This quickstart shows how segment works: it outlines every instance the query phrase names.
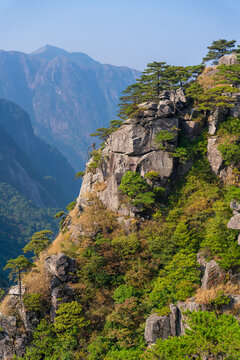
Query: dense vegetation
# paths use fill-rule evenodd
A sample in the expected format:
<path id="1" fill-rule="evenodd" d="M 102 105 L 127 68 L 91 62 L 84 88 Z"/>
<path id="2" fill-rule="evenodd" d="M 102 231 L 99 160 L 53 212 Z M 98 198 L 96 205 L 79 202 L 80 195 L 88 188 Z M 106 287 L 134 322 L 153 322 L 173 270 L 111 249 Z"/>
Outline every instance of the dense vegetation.
<path id="1" fill-rule="evenodd" d="M 14 187 L 4 183 L 0 183 L 0 234 L 1 244 L 0 267 L 2 270 L 8 259 L 13 257 L 18 256 L 24 246 L 33 233 L 42 229 L 47 229 L 52 230 L 56 235 L 57 229 L 57 223 L 53 217 L 57 209 L 39 208 L 30 201 L 25 199 Z M 1 274 L 6 278 L 6 274 L 1 270 Z"/>
<path id="2" fill-rule="evenodd" d="M 78 281 L 74 286 L 75 296 L 72 302 L 62 304 L 58 307 L 55 322 L 51 322 L 41 308 L 42 318 L 34 334 L 32 345 L 28 347 L 24 360 L 52 359 L 61 360 L 87 360 L 192 359 L 238 359 L 240 347 L 239 338 L 240 331 L 239 322 L 230 314 L 221 315 L 220 305 L 228 303 L 228 277 L 221 288 L 210 294 L 200 294 L 201 269 L 197 261 L 197 255 L 200 251 L 207 260 L 214 259 L 230 276 L 239 273 L 240 265 L 240 248 L 237 243 L 237 231 L 226 228 L 227 223 L 232 214 L 228 204 L 233 199 L 240 200 L 239 181 L 229 181 L 224 184 L 214 175 L 206 158 L 208 136 L 205 130 L 196 140 L 188 140 L 183 130 L 177 149 L 171 154 L 182 162 L 193 161 L 191 169 L 179 182 L 167 198 L 162 188 L 155 186 L 159 174 L 149 171 L 143 179 L 137 172 L 126 171 L 119 188 L 125 200 L 136 206 L 141 206 L 147 220 L 138 222 L 133 219 L 128 233 L 119 224 L 114 213 L 108 210 L 96 196 L 92 195 L 91 202 L 81 215 L 73 211 L 71 215 L 72 226 L 77 225 L 86 230 L 75 241 L 71 241 L 64 212 L 57 214 L 64 219 L 61 225 L 61 247 L 68 256 L 75 258 L 78 265 Z M 220 92 L 230 88 L 230 81 L 225 77 L 226 84 L 219 86 L 219 78 L 213 78 L 213 88 L 206 88 L 196 79 L 203 67 L 170 67 L 163 63 L 152 63 L 139 81 L 125 92 L 130 97 L 124 100 L 121 109 L 124 117 L 135 114 L 137 103 L 147 100 L 155 100 L 161 89 L 176 89 L 179 85 L 188 88 L 201 114 L 206 114 L 209 110 L 224 106 L 232 107 L 231 94 L 223 94 Z M 169 314 L 169 304 L 183 301 L 196 294 L 206 296 L 206 303 L 211 307 L 212 312 L 185 313 L 189 328 L 183 337 L 158 340 L 156 345 L 147 351 L 143 335 L 146 318 L 152 313 L 163 315 Z M 218 129 L 219 142 L 218 147 L 228 165 L 234 169 L 234 174 L 238 176 L 239 153 L 240 145 L 238 135 L 240 119 L 228 118 Z M 37 255 L 40 259 L 36 263 L 39 274 L 39 288 L 32 292 L 29 285 L 31 276 L 36 276 L 36 268 L 23 279 L 28 287 L 24 307 L 40 312 L 41 303 L 49 305 L 48 293 L 42 291 L 40 284 L 43 259 Z M 166 151 L 166 141 L 173 134 L 160 132 L 155 137 L 161 151 Z M 92 166 L 85 170 L 93 173 L 101 161 L 101 150 L 94 149 Z M 96 134 L 104 140 L 116 129 L 114 125 L 108 130 L 104 128 L 98 129 Z M 144 91 L 139 93 L 139 85 Z M 238 310 L 233 315 L 238 316 Z M 157 77 L 152 78 L 153 72 Z"/>

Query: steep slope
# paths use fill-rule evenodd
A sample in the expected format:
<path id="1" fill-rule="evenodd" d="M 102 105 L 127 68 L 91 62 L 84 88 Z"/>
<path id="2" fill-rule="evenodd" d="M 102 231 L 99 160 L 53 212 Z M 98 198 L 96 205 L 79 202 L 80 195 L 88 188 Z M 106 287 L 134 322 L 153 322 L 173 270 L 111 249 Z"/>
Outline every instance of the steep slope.
<path id="1" fill-rule="evenodd" d="M 105 126 L 116 116 L 118 100 L 122 90 L 134 81 L 139 72 L 125 67 L 117 67 L 109 65 L 103 65 L 95 61 L 83 53 L 69 53 L 61 49 L 49 46 L 45 47 L 29 55 L 18 52 L 10 52 L 0 51 L 0 96 L 15 102 L 28 112 L 32 120 L 35 132 L 52 145 L 56 146 L 67 158 L 72 165 L 79 171 L 86 159 L 87 150 L 91 141 L 90 135 L 96 128 Z"/>
<path id="2" fill-rule="evenodd" d="M 74 179 L 74 171 L 64 157 L 54 148 L 50 146 L 34 134 L 33 129 L 28 114 L 15 104 L 6 100 L 0 99 L 0 132 L 1 140 L 0 144 L 1 162 L 1 168 L 0 181 L 5 182 L 16 187 L 26 198 L 31 199 L 37 206 L 64 206 L 75 197 L 78 185 Z"/>

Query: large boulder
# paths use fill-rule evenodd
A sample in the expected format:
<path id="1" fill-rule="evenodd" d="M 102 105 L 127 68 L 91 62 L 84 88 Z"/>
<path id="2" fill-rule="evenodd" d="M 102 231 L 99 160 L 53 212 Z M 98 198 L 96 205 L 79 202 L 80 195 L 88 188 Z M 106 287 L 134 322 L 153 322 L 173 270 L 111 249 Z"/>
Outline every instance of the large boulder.
<path id="1" fill-rule="evenodd" d="M 240 213 L 237 213 L 237 211 L 229 221 L 227 225 L 228 228 L 236 230 L 240 230 Z"/>
<path id="2" fill-rule="evenodd" d="M 206 262 L 204 274 L 201 281 L 201 288 L 204 289 L 210 289 L 210 288 L 219 284 L 223 282 L 226 277 L 226 274 L 224 270 L 220 268 L 218 264 L 213 260 L 209 261 L 211 262 Z"/>
<path id="3" fill-rule="evenodd" d="M 73 281 L 76 275 L 76 267 L 75 260 L 70 258 L 66 255 L 62 253 L 59 253 L 59 254 L 46 257 L 45 262 L 45 268 L 48 275 L 50 277 L 56 281 L 56 277 L 60 282 L 66 282 Z"/>
<path id="4" fill-rule="evenodd" d="M 207 157 L 212 170 L 216 175 L 219 175 L 224 166 L 224 161 L 222 157 L 220 152 L 217 147 L 217 137 L 211 137 L 208 139 L 207 152 Z"/>
<path id="5" fill-rule="evenodd" d="M 225 120 L 229 112 L 229 109 L 225 108 L 218 108 L 216 109 L 210 113 L 210 115 L 208 119 L 209 127 L 208 126 L 208 131 L 210 135 L 215 135 L 216 132 L 218 128 L 219 124 Z"/>
<path id="6" fill-rule="evenodd" d="M 179 88 L 181 89 L 167 91 L 165 90 L 160 93 L 159 98 L 160 100 L 158 106 L 157 116 L 162 117 L 167 117 L 172 116 L 179 112 L 180 111 L 186 106 L 187 102 L 184 92 L 182 88 Z"/>
<path id="7" fill-rule="evenodd" d="M 170 314 L 168 315 L 160 316 L 157 314 L 153 314 L 148 317 L 146 321 L 145 332 L 144 336 L 145 338 L 146 343 L 150 345 L 156 343 L 157 338 L 166 339 L 171 336 L 178 336 L 179 334 L 179 313 L 178 308 L 174 305 L 170 305 Z"/>
<path id="8" fill-rule="evenodd" d="M 229 54 L 231 55 L 226 55 L 222 56 L 219 60 L 219 65 L 232 65 L 238 63 L 236 54 Z"/>

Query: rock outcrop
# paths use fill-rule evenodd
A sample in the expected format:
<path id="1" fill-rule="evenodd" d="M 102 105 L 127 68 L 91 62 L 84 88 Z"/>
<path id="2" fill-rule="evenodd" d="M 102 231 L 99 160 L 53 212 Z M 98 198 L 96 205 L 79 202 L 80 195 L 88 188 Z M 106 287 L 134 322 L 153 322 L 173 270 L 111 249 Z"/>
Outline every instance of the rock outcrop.
<path id="1" fill-rule="evenodd" d="M 55 317 L 58 305 L 64 302 L 71 302 L 74 298 L 74 292 L 68 284 L 68 283 L 72 283 L 76 282 L 76 267 L 75 260 L 70 258 L 62 253 L 56 255 L 48 256 L 45 260 L 45 269 L 48 277 L 50 277 L 51 303 L 50 316 L 53 321 Z"/>
<path id="2" fill-rule="evenodd" d="M 180 334 L 179 321 L 179 317 L 180 315 L 179 310 L 174 304 L 170 305 L 170 313 L 167 315 L 160 316 L 157 314 L 153 314 L 148 317 L 146 321 L 145 331 L 144 335 L 146 343 L 150 345 L 155 343 L 158 338 L 166 339 L 171 336 L 179 336 Z"/>
<path id="3" fill-rule="evenodd" d="M 219 60 L 219 65 L 232 65 L 237 63 L 237 55 L 235 54 L 229 54 L 231 55 L 226 55 L 222 56 Z"/>
<path id="4" fill-rule="evenodd" d="M 79 197 L 77 202 L 80 208 L 85 207 L 88 203 L 89 194 L 96 194 L 106 207 L 122 215 L 133 216 L 138 213 L 138 209 L 129 207 L 123 203 L 123 197 L 118 188 L 121 182 L 123 175 L 129 170 L 138 172 L 143 177 L 148 171 L 156 171 L 159 175 L 159 185 L 165 188 L 167 193 L 171 188 L 174 182 L 178 178 L 179 169 L 176 162 L 169 152 L 176 148 L 178 141 L 178 134 L 180 127 L 180 123 L 179 112 L 187 106 L 187 102 L 182 88 L 175 91 L 165 91 L 160 94 L 160 99 L 159 104 L 150 102 L 138 105 L 139 115 L 135 118 L 126 120 L 123 124 L 117 131 L 110 135 L 102 152 L 102 156 L 100 164 L 93 172 L 87 169 L 83 181 Z M 155 142 L 155 135 L 160 131 L 169 132 L 173 134 L 173 138 L 167 142 L 165 151 L 159 150 L 158 146 Z M 103 186 L 101 192 L 96 192 L 99 185 Z M 92 158 L 87 165 L 87 168 L 93 160 Z"/>
<path id="5" fill-rule="evenodd" d="M 236 202 L 237 201 L 232 201 L 230 204 L 230 206 L 233 211 L 233 215 L 231 219 L 229 221 L 227 227 L 231 229 L 238 230 L 240 230 L 240 203 Z"/>

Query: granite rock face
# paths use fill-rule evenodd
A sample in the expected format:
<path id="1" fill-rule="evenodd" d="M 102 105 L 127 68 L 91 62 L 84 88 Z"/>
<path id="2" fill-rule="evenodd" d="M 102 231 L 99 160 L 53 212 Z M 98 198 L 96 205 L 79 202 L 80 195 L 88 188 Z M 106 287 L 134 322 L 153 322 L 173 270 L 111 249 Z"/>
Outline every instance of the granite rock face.
<path id="1" fill-rule="evenodd" d="M 208 140 L 207 151 L 208 149 L 207 156 L 208 160 L 212 170 L 216 175 L 220 175 L 220 171 L 223 169 L 224 165 L 224 161 L 222 157 L 220 152 L 217 147 L 217 138 L 215 135 L 214 137 L 210 137 Z"/>
<path id="2" fill-rule="evenodd" d="M 222 270 L 214 260 L 210 260 L 212 261 L 206 263 L 205 268 L 204 274 L 202 278 L 201 284 L 201 288 L 204 289 L 210 289 L 210 288 L 219 284 L 223 282 L 226 276 L 225 272 Z"/>
<path id="3" fill-rule="evenodd" d="M 64 254 L 60 253 L 56 255 L 48 256 L 45 260 L 45 268 L 47 273 L 50 277 L 56 281 L 56 277 L 61 283 L 63 282 L 67 282 L 72 280 L 76 272 L 76 268 L 75 261 Z"/>
<path id="4" fill-rule="evenodd" d="M 178 141 L 178 135 L 180 127 L 179 111 L 188 105 L 182 88 L 175 91 L 165 91 L 160 94 L 160 99 L 159 104 L 148 102 L 139 105 L 139 115 L 135 118 L 126 120 L 123 124 L 117 131 L 110 135 L 102 152 L 101 165 L 92 171 L 86 170 L 79 196 L 77 202 L 80 208 L 84 208 L 88 203 L 89 194 L 96 194 L 106 207 L 122 215 L 128 215 L 133 216 L 138 213 L 138 209 L 127 207 L 123 202 L 123 196 L 118 189 L 124 174 L 129 170 L 138 172 L 143 177 L 148 171 L 156 171 L 159 175 L 159 186 L 164 187 L 167 193 L 176 180 L 178 173 L 178 165 L 170 153 L 176 148 Z M 155 142 L 155 134 L 160 131 L 167 131 L 173 133 L 173 139 L 167 141 L 166 148 L 164 151 L 158 149 L 158 145 Z M 98 192 L 97 188 L 99 184 L 103 185 L 104 189 Z M 94 160 L 91 159 L 87 166 Z"/>
<path id="5" fill-rule="evenodd" d="M 236 54 L 229 54 L 231 55 L 226 55 L 222 56 L 219 60 L 219 65 L 232 65 L 237 63 L 237 58 Z"/>
<path id="6" fill-rule="evenodd" d="M 168 315 L 160 316 L 157 314 L 153 314 L 148 317 L 146 321 L 145 332 L 144 336 L 147 344 L 154 344 L 158 338 L 166 339 L 171 336 L 178 336 L 180 333 L 178 325 L 179 323 L 179 313 L 178 309 L 174 304 L 170 305 L 170 314 Z"/>

